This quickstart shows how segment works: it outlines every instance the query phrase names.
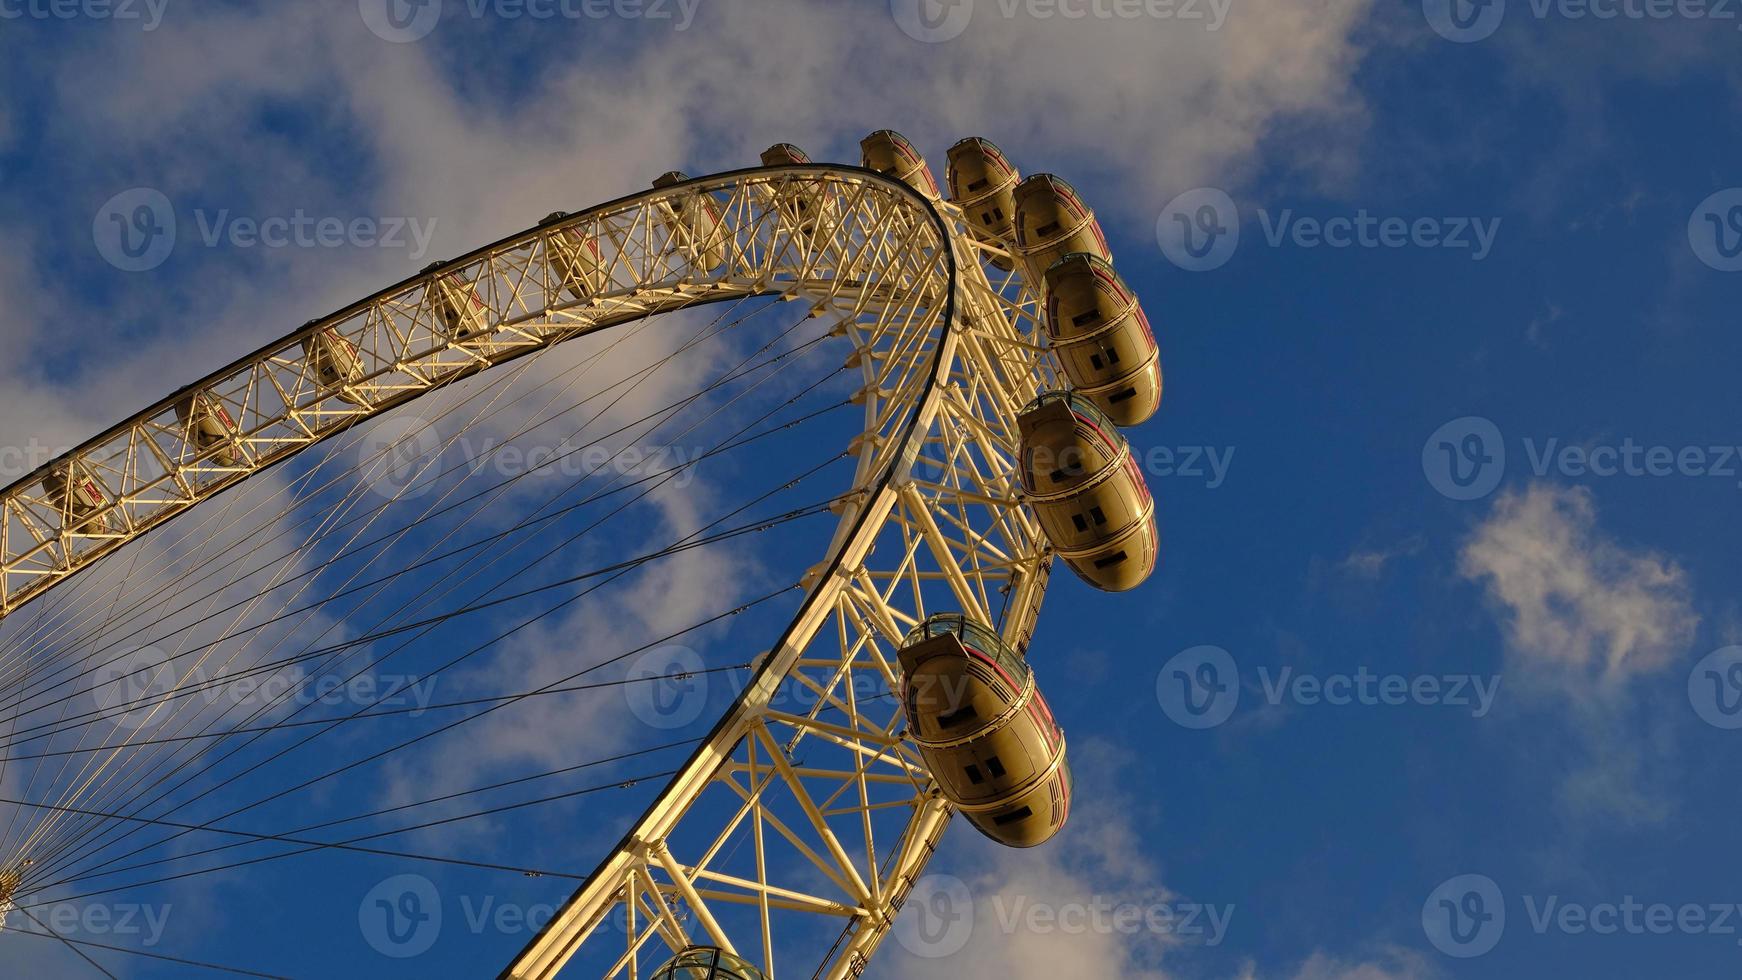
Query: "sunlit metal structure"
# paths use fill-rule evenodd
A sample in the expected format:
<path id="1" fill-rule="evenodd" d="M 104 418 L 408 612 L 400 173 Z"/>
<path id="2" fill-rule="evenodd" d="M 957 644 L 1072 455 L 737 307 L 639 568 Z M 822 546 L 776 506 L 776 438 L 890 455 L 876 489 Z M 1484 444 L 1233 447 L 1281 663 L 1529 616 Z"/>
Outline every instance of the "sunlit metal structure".
<path id="1" fill-rule="evenodd" d="M 546 222 L 425 272 L 300 329 L 155 404 L 0 492 L 0 616 L 12 614 L 163 523 L 290 457 L 440 387 L 563 342 L 662 314 L 743 297 L 780 297 L 829 323 L 858 379 L 863 431 L 846 449 L 856 461 L 831 540 L 800 582 L 805 598 L 784 633 L 770 639 L 748 684 L 678 775 L 502 975 L 515 978 L 556 978 L 581 956 L 607 977 L 691 976 L 664 966 L 699 948 L 763 977 L 856 977 L 866 968 L 954 813 L 907 730 L 897 649 L 928 616 L 947 611 L 992 632 L 1016 656 L 1026 656 L 1055 556 L 1019 482 L 1019 412 L 1045 392 L 1069 386 L 1048 346 L 1035 245 L 1023 253 L 946 199 L 904 139 L 877 138 L 906 182 L 864 167 L 802 163 L 767 166 L 694 179 L 667 173 L 654 189 Z"/>

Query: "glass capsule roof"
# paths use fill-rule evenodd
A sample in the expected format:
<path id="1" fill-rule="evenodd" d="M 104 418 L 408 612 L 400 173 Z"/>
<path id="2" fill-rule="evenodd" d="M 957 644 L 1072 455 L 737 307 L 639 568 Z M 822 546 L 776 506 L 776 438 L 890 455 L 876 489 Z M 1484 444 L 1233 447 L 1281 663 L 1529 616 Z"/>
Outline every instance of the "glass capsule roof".
<path id="1" fill-rule="evenodd" d="M 1109 437 L 1113 438 L 1118 429 L 1098 407 L 1086 397 L 1069 390 L 1059 389 L 1042 393 L 1022 408 L 1021 414 L 1027 414 L 1051 402 L 1065 401 L 1073 411 L 1087 419 Z"/>
<path id="2" fill-rule="evenodd" d="M 715 947 L 692 947 L 685 950 L 655 973 L 652 980 L 766 980 L 765 974 L 742 958 Z"/>
<path id="3" fill-rule="evenodd" d="M 998 635 L 986 627 L 957 613 L 931 615 L 905 638 L 904 646 L 912 646 L 926 639 L 947 634 L 955 634 L 965 647 L 972 649 L 993 661 L 1007 673 L 1019 680 L 1026 677 L 1029 671 L 1028 664 L 1021 655 L 1006 645 Z"/>

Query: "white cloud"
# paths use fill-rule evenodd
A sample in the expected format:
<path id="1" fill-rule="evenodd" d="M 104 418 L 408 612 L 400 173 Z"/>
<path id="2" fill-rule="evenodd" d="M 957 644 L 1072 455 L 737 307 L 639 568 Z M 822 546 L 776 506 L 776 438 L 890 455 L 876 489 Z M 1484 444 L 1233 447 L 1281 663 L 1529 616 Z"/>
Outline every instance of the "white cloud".
<path id="1" fill-rule="evenodd" d="M 1575 837 L 1586 827 L 1654 824 L 1670 813 L 1678 758 L 1671 735 L 1658 721 L 1664 710 L 1654 691 L 1633 682 L 1669 667 L 1689 653 L 1699 622 L 1686 573 L 1666 557 L 1618 541 L 1599 528 L 1594 500 L 1588 489 L 1536 484 L 1524 491 L 1501 495 L 1461 551 L 1460 571 L 1482 585 L 1499 614 L 1507 648 L 1507 687 L 1523 708 L 1555 711 L 1566 735 L 1538 728 L 1506 737 L 1531 739 L 1548 766 L 1566 822 L 1562 827 Z"/>
<path id="2" fill-rule="evenodd" d="M 1168 889 L 1148 856 L 1134 819 L 1137 800 L 1104 790 L 1117 784 L 1118 749 L 1093 741 L 1071 746 L 1078 785 L 1100 787 L 1095 794 L 1079 793 L 1067 828 L 1056 839 L 1036 849 L 1008 850 L 980 839 L 963 818 L 951 825 L 950 860 L 935 861 L 931 870 L 961 877 L 973 898 L 973 931 L 961 951 L 935 958 L 912 955 L 895 936 L 885 941 L 876 964 L 877 976 L 921 980 L 1048 980 L 1059 976 L 1118 977 L 1128 980 L 1167 980 L 1160 962 L 1167 951 L 1186 941 L 1179 936 L 1147 929 L 1125 932 L 1104 929 L 1045 926 L 1045 915 L 1070 915 L 1064 910 L 1125 904 L 1143 907 L 1189 901 Z M 1034 909 L 1042 910 L 1043 919 L 1029 919 Z M 1204 896 L 1204 904 L 1227 900 Z M 902 914 L 910 916 L 921 912 L 915 907 Z"/>
<path id="3" fill-rule="evenodd" d="M 1292 974 L 1276 974 L 1295 980 L 1427 980 L 1443 975 L 1422 954 L 1404 949 L 1388 949 L 1378 959 L 1354 961 L 1335 958 L 1321 951 L 1316 951 L 1297 967 Z M 1241 976 L 1241 980 L 1264 980 L 1268 975 L 1249 967 Z"/>
<path id="4" fill-rule="evenodd" d="M 1683 569 L 1659 555 L 1615 541 L 1597 527 L 1595 506 L 1589 490 L 1537 484 L 1522 492 L 1498 497 L 1488 518 L 1478 527 L 1459 555 L 1463 576 L 1484 584 L 1488 597 L 1500 607 L 1509 649 L 1520 666 L 1570 668 L 1604 681 L 1620 680 L 1662 668 L 1687 652 L 1700 619 L 1692 607 L 1690 587 Z"/>

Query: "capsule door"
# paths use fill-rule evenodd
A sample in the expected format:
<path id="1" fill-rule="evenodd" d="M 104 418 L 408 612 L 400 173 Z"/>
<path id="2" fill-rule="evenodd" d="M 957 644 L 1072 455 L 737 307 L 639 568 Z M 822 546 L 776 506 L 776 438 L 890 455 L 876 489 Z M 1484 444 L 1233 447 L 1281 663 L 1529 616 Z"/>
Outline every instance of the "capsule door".
<path id="1" fill-rule="evenodd" d="M 364 367 L 356 346 L 337 332 L 332 326 L 303 339 L 302 347 L 315 381 L 324 389 L 330 391 L 342 400 L 361 407 L 368 407 L 368 401 L 356 386 L 364 374 Z"/>
<path id="2" fill-rule="evenodd" d="M 1053 547 L 1078 576 L 1099 589 L 1121 592 L 1136 587 L 1152 573 L 1158 550 L 1153 501 L 1125 439 L 1091 401 L 1076 394 L 1055 392 L 1042 395 L 1017 417 L 1022 446 L 1018 474 L 1025 496 Z"/>
<path id="3" fill-rule="evenodd" d="M 234 442 L 238 429 L 225 407 L 210 395 L 201 393 L 190 396 L 176 403 L 175 412 L 190 444 L 202 453 L 216 449 L 210 456 L 210 460 L 222 466 L 231 467 L 238 465 L 242 458 Z"/>
<path id="4" fill-rule="evenodd" d="M 577 226 L 551 231 L 546 240 L 546 252 L 552 275 L 552 283 L 576 300 L 584 302 L 604 287 L 604 266 L 598 241 Z M 569 216 L 560 210 L 547 217 L 541 224 L 552 224 Z"/>
<path id="5" fill-rule="evenodd" d="M 63 517 L 63 527 L 69 532 L 83 534 L 107 534 L 113 530 L 109 515 L 103 512 L 109 503 L 108 494 L 96 477 L 81 462 L 71 461 L 51 468 L 43 479 L 45 498 Z"/>
<path id="6" fill-rule="evenodd" d="M 892 130 L 879 130 L 861 140 L 862 165 L 868 169 L 898 179 L 931 200 L 938 200 L 938 184 L 923 157 L 906 138 Z"/>
<path id="7" fill-rule="evenodd" d="M 700 192 L 690 192 L 659 203 L 661 219 L 671 237 L 689 256 L 693 264 L 704 271 L 714 271 L 726 262 L 726 247 L 718 208 L 711 196 Z M 686 174 L 672 170 L 653 181 L 654 188 L 670 187 L 691 179 Z"/>
<path id="8" fill-rule="evenodd" d="M 934 617 L 911 637 L 898 654 L 903 671 L 903 701 L 913 739 L 932 771 L 942 793 L 986 835 L 1009 846 L 1032 846 L 1050 838 L 1061 826 L 1066 809 L 1040 803 L 1055 798 L 1064 758 L 1064 740 L 1025 660 L 990 632 L 957 616 Z"/>
<path id="9" fill-rule="evenodd" d="M 788 176 L 771 185 L 777 209 L 788 222 L 807 238 L 816 235 L 817 215 L 824 211 L 820 190 L 815 181 Z M 780 143 L 770 147 L 760 155 L 763 166 L 782 166 L 809 165 L 812 161 L 803 150 L 789 143 Z"/>
<path id="10" fill-rule="evenodd" d="M 1033 281 L 1038 283 L 1043 280 L 1046 269 L 1063 256 L 1072 252 L 1087 252 L 1105 260 L 1111 260 L 1109 247 L 1094 214 L 1070 184 L 1052 174 L 1037 174 L 1021 181 L 1015 189 L 1016 209 L 1015 228 L 1016 250 L 1026 263 Z"/>
<path id="11" fill-rule="evenodd" d="M 461 340 L 484 334 L 489 330 L 489 309 L 478 294 L 475 284 L 456 271 L 434 277 L 425 293 L 430 304 L 449 336 Z M 440 267 L 439 262 L 425 269 L 427 273 Z"/>
<path id="12" fill-rule="evenodd" d="M 1118 426 L 1137 425 L 1155 415 L 1163 391 L 1159 352 L 1147 319 L 1136 296 L 1108 263 L 1090 253 L 1068 254 L 1045 271 L 1045 324 L 1050 344 L 1076 391 L 1087 397 Z"/>
<path id="13" fill-rule="evenodd" d="M 1014 190 L 1021 176 L 994 144 L 982 138 L 972 137 L 959 142 L 949 149 L 946 179 L 951 201 L 961 209 L 976 240 L 984 244 L 1007 249 L 1013 244 L 1016 207 Z M 1007 271 L 1013 267 L 1010 258 L 995 254 L 991 259 L 994 265 Z"/>

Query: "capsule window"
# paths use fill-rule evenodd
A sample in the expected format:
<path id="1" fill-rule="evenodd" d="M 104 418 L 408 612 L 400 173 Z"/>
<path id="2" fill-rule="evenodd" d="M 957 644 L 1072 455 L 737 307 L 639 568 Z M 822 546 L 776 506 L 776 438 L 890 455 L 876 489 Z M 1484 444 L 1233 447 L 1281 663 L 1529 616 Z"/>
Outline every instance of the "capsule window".
<path id="1" fill-rule="evenodd" d="M 1103 314 L 1098 308 L 1078 315 L 1072 318 L 1073 325 L 1080 326 L 1091 323 L 1100 322 L 1103 318 Z"/>
<path id="2" fill-rule="evenodd" d="M 993 208 L 992 214 L 996 220 L 1002 222 L 1005 216 L 1001 208 Z"/>
<path id="3" fill-rule="evenodd" d="M 1116 403 L 1128 400 L 1136 395 L 1136 388 L 1128 388 L 1109 397 L 1109 403 Z"/>
<path id="4" fill-rule="evenodd" d="M 1100 559 L 1094 561 L 1094 567 L 1098 569 L 1107 568 L 1122 563 L 1127 560 L 1127 555 L 1126 551 L 1122 550 L 1109 557 Z"/>
<path id="5" fill-rule="evenodd" d="M 1087 523 L 1083 515 L 1079 514 L 1073 514 L 1072 519 L 1077 531 L 1082 532 L 1087 531 Z"/>
<path id="6" fill-rule="evenodd" d="M 987 759 L 986 763 L 988 771 L 993 778 L 998 778 L 1003 777 L 1006 773 L 1005 769 L 998 758 L 995 756 Z"/>
<path id="7" fill-rule="evenodd" d="M 982 178 L 972 182 L 968 186 L 969 192 L 981 190 L 989 185 L 989 178 Z"/>
<path id="8" fill-rule="evenodd" d="M 976 784 L 980 784 L 984 782 L 984 778 L 977 765 L 970 764 L 965 767 L 965 772 L 971 783 Z"/>
<path id="9" fill-rule="evenodd" d="M 1026 805 L 1018 809 L 1001 814 L 993 818 L 993 823 L 998 826 L 1004 826 L 1030 818 L 1033 814 L 1032 809 Z"/>
<path id="10" fill-rule="evenodd" d="M 1098 353 L 1091 355 L 1091 361 L 1092 367 L 1098 370 L 1103 368 L 1104 364 L 1102 356 Z"/>
<path id="11" fill-rule="evenodd" d="M 1096 525 L 1106 525 L 1106 518 L 1101 507 L 1095 506 L 1089 512 L 1090 517 Z"/>
<path id="12" fill-rule="evenodd" d="M 956 711 L 938 717 L 937 721 L 941 728 L 952 728 L 977 719 L 978 715 L 977 710 L 973 704 L 968 704 Z"/>
<path id="13" fill-rule="evenodd" d="M 1060 230 L 1060 225 L 1057 221 L 1053 221 L 1037 229 L 1035 233 L 1038 237 L 1047 237 L 1052 235 Z"/>
<path id="14" fill-rule="evenodd" d="M 1109 345 L 1105 350 L 1109 364 L 1118 364 L 1120 360 L 1117 349 Z"/>

